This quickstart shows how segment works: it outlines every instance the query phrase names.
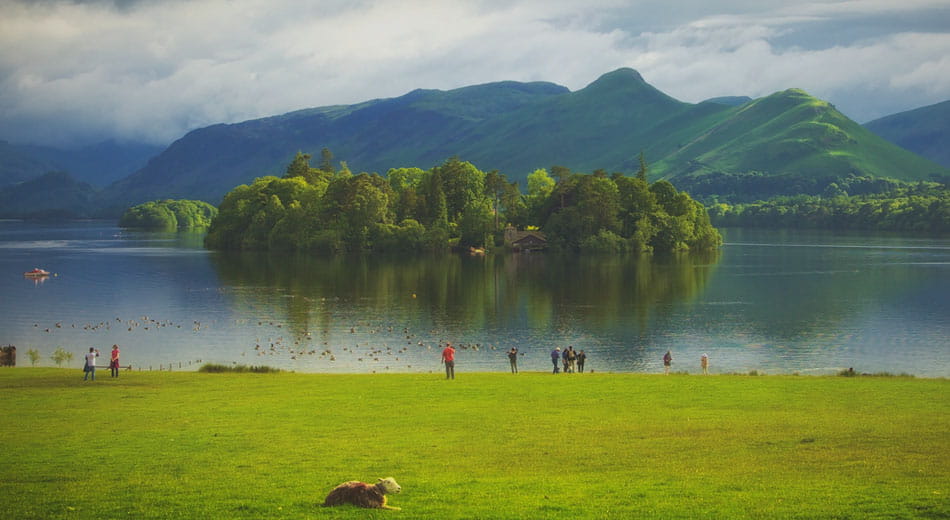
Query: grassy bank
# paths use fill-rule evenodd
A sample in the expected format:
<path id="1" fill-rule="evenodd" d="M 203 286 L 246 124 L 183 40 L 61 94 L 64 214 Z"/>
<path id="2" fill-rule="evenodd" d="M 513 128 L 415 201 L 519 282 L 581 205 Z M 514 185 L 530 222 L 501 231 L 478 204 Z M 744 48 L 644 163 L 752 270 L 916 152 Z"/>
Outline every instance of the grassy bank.
<path id="1" fill-rule="evenodd" d="M 461 374 L 452 382 L 435 375 L 343 375 L 165 372 L 125 372 L 115 381 L 103 369 L 96 382 L 82 382 L 79 370 L 17 368 L 0 370 L 4 400 L 0 432 L 5 440 L 0 455 L 0 517 L 9 518 L 647 518 L 946 518 L 950 511 L 950 381 L 903 378 L 676 376 L 585 374 Z M 371 511 L 318 507 L 329 490 L 339 482 L 394 476 L 404 489 L 389 502 L 403 511 Z"/>

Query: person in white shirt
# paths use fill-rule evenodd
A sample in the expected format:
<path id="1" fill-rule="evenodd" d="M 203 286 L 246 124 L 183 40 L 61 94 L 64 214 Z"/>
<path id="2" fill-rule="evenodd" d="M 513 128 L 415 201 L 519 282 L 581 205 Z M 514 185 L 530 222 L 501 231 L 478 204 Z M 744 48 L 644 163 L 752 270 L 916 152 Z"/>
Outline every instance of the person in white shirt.
<path id="1" fill-rule="evenodd" d="M 95 378 L 96 359 L 99 355 L 99 351 L 90 346 L 89 352 L 85 354 L 84 381 L 91 375 L 91 378 L 94 382 Z"/>

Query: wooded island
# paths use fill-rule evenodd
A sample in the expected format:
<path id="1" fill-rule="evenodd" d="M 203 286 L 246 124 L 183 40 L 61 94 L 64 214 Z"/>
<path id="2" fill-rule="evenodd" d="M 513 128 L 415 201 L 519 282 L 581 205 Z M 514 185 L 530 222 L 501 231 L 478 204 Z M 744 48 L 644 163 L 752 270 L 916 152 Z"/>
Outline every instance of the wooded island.
<path id="1" fill-rule="evenodd" d="M 298 153 L 282 177 L 268 176 L 256 179 L 251 185 L 240 185 L 226 194 L 206 238 L 206 246 L 216 249 L 298 251 L 331 253 L 371 251 L 382 252 L 435 251 L 449 248 L 480 249 L 504 246 L 504 229 L 540 230 L 548 248 L 556 250 L 621 253 L 626 252 L 661 252 L 713 249 L 723 241 L 703 206 L 665 180 L 647 183 L 645 162 L 635 178 L 599 170 L 589 174 L 578 174 L 560 166 L 536 170 L 527 177 L 527 194 L 498 171 L 482 172 L 472 164 L 454 157 L 427 171 L 417 168 L 391 168 L 385 176 L 366 173 L 352 174 L 343 162 L 339 169 L 332 167 L 332 154 L 324 148 L 319 168 L 310 167 L 310 154 Z"/>

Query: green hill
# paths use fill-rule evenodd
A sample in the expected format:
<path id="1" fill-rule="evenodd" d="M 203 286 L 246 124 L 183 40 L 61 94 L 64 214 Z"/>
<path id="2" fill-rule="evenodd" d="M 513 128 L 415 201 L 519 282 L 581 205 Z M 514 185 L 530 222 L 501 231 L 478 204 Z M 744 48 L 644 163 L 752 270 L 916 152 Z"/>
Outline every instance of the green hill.
<path id="1" fill-rule="evenodd" d="M 946 167 L 950 167 L 950 100 L 940 103 L 885 117 L 865 124 L 866 128 L 885 139 L 942 165 Z"/>
<path id="2" fill-rule="evenodd" d="M 950 170 L 892 144 L 842 115 L 830 104 L 794 89 L 743 103 L 741 98 L 719 98 L 696 104 L 680 102 L 651 86 L 634 70 L 626 68 L 607 73 L 583 89 L 572 91 L 551 83 L 496 82 L 450 90 L 415 90 L 397 98 L 372 100 L 352 105 L 318 107 L 240 123 L 215 125 L 189 132 L 135 173 L 105 188 L 102 201 L 119 211 L 141 202 L 159 199 L 198 199 L 217 204 L 229 189 L 265 175 L 280 175 L 298 151 L 319 157 L 321 149 L 329 147 L 336 159 L 346 161 L 352 172 L 385 172 L 394 167 L 431 168 L 456 155 L 485 171 L 498 170 L 510 179 L 522 181 L 535 169 L 561 165 L 582 173 L 597 169 L 632 174 L 638 170 L 641 151 L 650 165 L 650 179 L 666 178 L 684 190 L 715 178 L 706 194 L 735 191 L 729 184 L 738 176 L 753 176 L 759 184 L 775 184 L 764 191 L 776 194 L 812 193 L 844 177 L 885 178 L 913 181 L 948 175 Z"/>
<path id="3" fill-rule="evenodd" d="M 736 107 L 728 116 L 673 153 L 663 158 L 657 166 L 657 171 L 670 178 L 713 172 L 762 172 L 774 175 L 795 175 L 807 178 L 860 176 L 885 177 L 911 181 L 929 179 L 931 175 L 941 173 L 944 168 L 880 138 L 836 110 L 833 105 L 813 97 L 799 89 L 790 89 Z"/>

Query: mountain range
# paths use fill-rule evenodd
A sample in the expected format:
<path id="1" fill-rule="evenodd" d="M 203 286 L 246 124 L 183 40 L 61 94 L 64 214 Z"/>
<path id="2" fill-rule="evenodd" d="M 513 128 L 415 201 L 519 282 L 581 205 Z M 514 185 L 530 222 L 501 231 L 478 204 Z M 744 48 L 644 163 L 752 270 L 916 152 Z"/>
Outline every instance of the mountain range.
<path id="1" fill-rule="evenodd" d="M 164 198 L 200 199 L 216 204 L 229 189 L 263 175 L 281 175 L 298 150 L 318 157 L 325 147 L 352 170 L 384 173 L 391 167 L 415 166 L 427 169 L 455 155 L 486 171 L 497 169 L 512 180 L 523 181 L 532 170 L 559 165 L 584 173 L 599 169 L 630 174 L 638 170 L 640 153 L 648 160 L 650 180 L 666 178 L 675 184 L 713 175 L 753 173 L 760 176 L 803 179 L 825 183 L 852 176 L 916 181 L 947 177 L 950 170 L 910 150 L 947 153 L 935 144 L 946 140 L 948 118 L 929 114 L 944 109 L 943 104 L 886 118 L 864 127 L 844 116 L 832 105 L 795 88 L 758 99 L 736 97 L 718 98 L 695 104 L 678 101 L 648 84 L 636 71 L 626 68 L 607 73 L 577 92 L 549 82 L 497 82 L 445 91 L 420 89 L 395 98 L 372 100 L 357 104 L 315 108 L 233 124 L 221 124 L 193 130 L 150 159 L 144 166 L 100 190 L 90 187 L 89 177 L 69 184 L 82 195 L 69 198 L 73 208 L 91 196 L 90 214 L 113 214 L 135 203 Z M 0 195 L 0 208 L 8 215 L 30 211 L 15 190 L 34 177 L 23 173 L 56 165 L 54 156 L 0 143 Z M 888 141 L 870 130 L 889 136 Z"/>

